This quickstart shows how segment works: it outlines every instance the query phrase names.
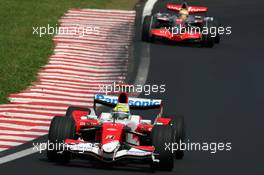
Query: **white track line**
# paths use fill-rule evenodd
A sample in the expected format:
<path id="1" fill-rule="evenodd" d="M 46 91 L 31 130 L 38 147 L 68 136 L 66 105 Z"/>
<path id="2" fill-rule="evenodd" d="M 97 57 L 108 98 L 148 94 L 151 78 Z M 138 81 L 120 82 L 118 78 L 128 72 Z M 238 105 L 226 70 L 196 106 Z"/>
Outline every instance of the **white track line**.
<path id="1" fill-rule="evenodd" d="M 27 149 L 13 154 L 0 158 L 0 164 L 1 164 L 11 161 L 15 160 L 28 155 L 38 152 L 38 150 L 37 149 L 29 148 Z"/>

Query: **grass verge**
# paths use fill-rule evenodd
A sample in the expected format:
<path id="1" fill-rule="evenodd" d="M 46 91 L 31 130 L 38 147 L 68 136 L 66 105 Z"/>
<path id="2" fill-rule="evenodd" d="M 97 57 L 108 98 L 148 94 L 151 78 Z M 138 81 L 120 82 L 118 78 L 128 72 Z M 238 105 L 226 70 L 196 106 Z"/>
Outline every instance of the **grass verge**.
<path id="1" fill-rule="evenodd" d="M 0 54 L 0 104 L 8 102 L 7 98 L 8 94 L 18 92 L 24 89 L 36 80 L 36 75 L 40 67 L 46 64 L 48 59 L 48 56 L 52 54 L 53 47 L 52 37 L 54 36 L 46 35 L 41 38 L 32 34 L 33 30 L 32 27 L 45 26 L 48 24 L 55 26 L 59 18 L 70 8 L 88 8 L 111 9 L 132 9 L 134 6 L 137 0 L 57 0 L 43 0 L 39 1 L 33 0 L 0 0 L 1 4 L 0 9 Z"/>

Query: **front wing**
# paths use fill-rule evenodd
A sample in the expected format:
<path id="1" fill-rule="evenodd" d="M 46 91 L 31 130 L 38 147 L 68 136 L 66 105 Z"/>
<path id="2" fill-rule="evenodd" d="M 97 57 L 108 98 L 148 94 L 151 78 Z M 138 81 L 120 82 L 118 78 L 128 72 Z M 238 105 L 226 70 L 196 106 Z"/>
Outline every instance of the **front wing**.
<path id="1" fill-rule="evenodd" d="M 151 31 L 151 35 L 157 37 L 165 39 L 172 41 L 182 42 L 183 41 L 201 41 L 202 37 L 202 34 L 200 33 L 191 33 L 175 34 L 171 33 L 169 30 L 165 29 L 152 29 Z"/>
<path id="2" fill-rule="evenodd" d="M 144 159 L 157 162 L 159 161 L 155 158 L 155 154 L 154 152 L 155 148 L 152 146 L 135 146 L 128 148 L 124 148 L 119 145 L 115 145 L 110 143 L 108 144 L 110 145 L 103 146 L 98 143 L 83 142 L 77 143 L 74 141 L 76 143 L 70 142 L 74 140 L 66 140 L 64 145 L 64 149 L 65 150 L 60 153 L 66 152 L 64 151 L 69 152 L 83 156 L 87 155 L 90 156 L 97 158 L 99 160 L 106 162 L 113 162 L 124 159 L 136 159 L 136 160 L 140 159 L 140 160 Z M 107 147 L 107 146 L 110 148 L 105 148 L 103 149 L 104 146 Z M 110 151 L 105 151 L 108 149 Z"/>

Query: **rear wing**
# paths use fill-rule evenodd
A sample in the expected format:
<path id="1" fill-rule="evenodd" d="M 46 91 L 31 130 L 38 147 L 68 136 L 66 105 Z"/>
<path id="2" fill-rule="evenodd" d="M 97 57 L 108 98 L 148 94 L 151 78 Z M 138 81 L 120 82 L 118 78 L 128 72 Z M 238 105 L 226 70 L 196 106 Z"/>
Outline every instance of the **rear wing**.
<path id="1" fill-rule="evenodd" d="M 149 99 L 139 98 L 129 97 L 128 100 L 128 104 L 131 110 L 132 109 L 155 109 L 162 108 L 162 100 L 158 99 Z M 94 107 L 96 103 L 102 104 L 109 107 L 115 107 L 118 102 L 118 96 L 113 96 L 100 94 L 96 94 L 94 98 Z"/>
<path id="2" fill-rule="evenodd" d="M 209 10 L 208 9 L 207 7 L 197 6 L 188 6 L 188 9 L 189 13 L 205 13 Z M 173 3 L 169 3 L 166 5 L 167 9 L 174 11 L 179 12 L 179 11 L 182 7 L 182 5 L 177 4 Z"/>

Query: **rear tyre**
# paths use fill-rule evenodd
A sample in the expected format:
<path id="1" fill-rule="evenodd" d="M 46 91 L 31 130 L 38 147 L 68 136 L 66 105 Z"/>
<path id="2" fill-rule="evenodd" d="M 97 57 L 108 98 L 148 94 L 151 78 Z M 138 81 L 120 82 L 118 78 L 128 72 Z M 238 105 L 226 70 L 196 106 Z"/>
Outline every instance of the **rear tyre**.
<path id="1" fill-rule="evenodd" d="M 172 135 L 173 131 L 171 126 L 157 125 L 155 125 L 151 133 L 151 142 L 152 144 L 155 148 L 155 153 L 159 155 L 156 156 L 157 159 L 159 159 L 159 162 L 153 162 L 151 165 L 152 168 L 156 170 L 170 171 L 173 169 L 174 163 L 174 158 L 172 152 L 171 154 L 171 150 L 166 149 L 165 143 L 166 144 L 171 144 L 172 142 Z"/>
<path id="2" fill-rule="evenodd" d="M 152 42 L 153 40 L 152 34 L 151 33 L 152 25 L 153 17 L 151 16 L 146 16 L 144 19 L 143 23 L 142 34 L 142 40 L 148 42 Z"/>
<path id="3" fill-rule="evenodd" d="M 68 162 L 71 158 L 71 154 L 69 152 L 65 152 L 59 153 L 58 152 L 64 151 L 64 146 L 63 146 L 65 138 L 66 139 L 74 139 L 75 137 L 75 131 L 76 129 L 74 120 L 71 118 L 64 117 L 60 116 L 55 116 L 52 120 L 51 122 L 49 131 L 48 136 L 48 145 L 47 156 L 49 161 L 61 162 L 64 163 Z"/>
<path id="4" fill-rule="evenodd" d="M 221 39 L 220 35 L 218 34 L 217 34 L 214 40 L 215 43 L 218 44 L 220 43 Z"/>
<path id="5" fill-rule="evenodd" d="M 171 122 L 173 130 L 173 143 L 177 143 L 179 148 L 180 144 L 185 141 L 186 131 L 184 119 L 184 116 L 182 115 L 174 115 L 170 117 L 167 117 L 171 119 Z M 178 147 L 178 150 L 174 152 L 174 158 L 179 159 L 183 159 L 184 155 L 184 150 L 180 150 Z"/>
<path id="6" fill-rule="evenodd" d="M 218 31 L 214 39 L 214 42 L 217 44 L 219 44 L 221 40 L 221 37 Z M 218 28 L 217 29 L 221 26 L 217 20 L 214 20 L 214 26 Z"/>
<path id="7" fill-rule="evenodd" d="M 185 127 L 184 116 L 180 115 L 179 114 L 176 118 L 176 120 L 174 124 L 176 133 L 175 134 L 175 141 L 180 147 L 180 143 L 181 143 L 185 141 L 186 130 Z M 179 147 L 175 154 L 176 159 L 183 159 L 184 155 L 184 150 L 180 150 L 180 149 Z"/>
<path id="8" fill-rule="evenodd" d="M 214 46 L 215 41 L 215 37 L 212 37 L 212 34 L 210 32 L 210 28 L 213 27 L 212 22 L 210 21 L 205 21 L 204 26 L 205 27 L 207 27 L 208 31 L 209 32 L 205 34 L 204 33 L 202 37 L 202 41 L 201 43 L 202 47 L 213 48 Z"/>

